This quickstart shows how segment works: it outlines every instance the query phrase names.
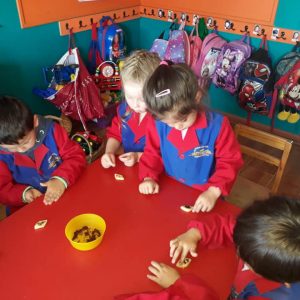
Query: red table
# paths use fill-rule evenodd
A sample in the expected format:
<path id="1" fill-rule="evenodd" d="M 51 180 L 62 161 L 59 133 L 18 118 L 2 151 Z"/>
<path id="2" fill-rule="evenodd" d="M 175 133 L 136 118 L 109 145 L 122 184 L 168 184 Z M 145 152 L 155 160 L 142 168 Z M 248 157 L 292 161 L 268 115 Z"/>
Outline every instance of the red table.
<path id="1" fill-rule="evenodd" d="M 179 207 L 184 204 L 192 204 L 198 195 L 197 191 L 166 177 L 162 177 L 160 194 L 153 195 L 141 195 L 138 191 L 137 167 L 129 168 L 120 165 L 113 169 L 103 170 L 98 161 L 89 166 L 75 186 L 71 187 L 58 202 L 46 207 L 39 199 L 0 222 L 0 289 L 1 299 L 89 299 L 108 300 L 119 294 L 146 291 L 157 291 L 161 288 L 146 278 L 147 268 L 152 259 L 170 264 L 169 251 L 169 241 L 186 230 L 187 221 L 202 215 L 182 212 Z M 227 298 L 236 267 L 236 259 L 234 247 L 212 250 L 201 249 L 200 254 L 183 272 L 194 273 L 208 282 L 219 294 L 222 300 Z M 70 245 L 64 234 L 65 225 L 73 217 L 82 213 L 95 213 L 100 215 L 106 220 L 107 230 L 100 246 L 93 250 L 85 252 L 78 251 Z M 213 211 L 237 213 L 240 209 L 220 200 Z M 38 231 L 33 230 L 34 223 L 42 219 L 48 219 L 47 227 Z M 115 181 L 114 172 L 125 175 L 125 181 Z"/>

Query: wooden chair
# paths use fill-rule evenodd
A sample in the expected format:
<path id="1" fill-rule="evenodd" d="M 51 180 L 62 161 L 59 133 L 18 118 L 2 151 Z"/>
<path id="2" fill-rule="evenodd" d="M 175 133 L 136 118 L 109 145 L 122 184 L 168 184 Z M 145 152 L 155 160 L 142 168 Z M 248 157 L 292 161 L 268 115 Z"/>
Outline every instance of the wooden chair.
<path id="1" fill-rule="evenodd" d="M 239 174 L 231 192 L 227 199 L 231 202 L 235 203 L 241 207 L 245 207 L 252 203 L 254 200 L 265 199 L 268 197 L 277 193 L 282 177 L 291 149 L 293 141 L 241 124 L 236 124 L 234 130 L 241 145 L 241 152 L 243 153 L 245 164 Z M 271 165 L 275 166 L 276 172 L 271 175 L 273 175 L 269 184 L 258 182 L 264 170 L 264 167 L 256 168 L 254 172 L 252 167 L 252 178 L 250 179 L 245 176 L 256 160 L 262 161 L 265 166 Z"/>

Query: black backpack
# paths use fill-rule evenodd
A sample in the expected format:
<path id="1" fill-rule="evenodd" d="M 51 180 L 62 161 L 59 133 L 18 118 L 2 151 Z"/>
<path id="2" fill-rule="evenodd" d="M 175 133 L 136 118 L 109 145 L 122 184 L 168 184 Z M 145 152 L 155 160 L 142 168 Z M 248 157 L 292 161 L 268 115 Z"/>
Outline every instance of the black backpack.
<path id="1" fill-rule="evenodd" d="M 274 82 L 274 73 L 272 67 L 272 63 L 268 53 L 266 40 L 267 39 L 263 38 L 259 49 L 253 52 L 249 59 L 244 63 L 240 76 L 241 83 L 239 88 L 238 99 L 239 105 L 250 113 L 253 112 L 265 115 L 272 117 L 273 113 L 272 109 L 272 97 Z"/>

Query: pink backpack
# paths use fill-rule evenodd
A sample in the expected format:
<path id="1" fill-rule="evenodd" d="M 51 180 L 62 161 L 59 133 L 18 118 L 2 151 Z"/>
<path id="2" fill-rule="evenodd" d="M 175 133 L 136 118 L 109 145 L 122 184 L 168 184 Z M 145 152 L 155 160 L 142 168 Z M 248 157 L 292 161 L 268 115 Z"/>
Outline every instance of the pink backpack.
<path id="1" fill-rule="evenodd" d="M 196 73 L 196 65 L 200 55 L 202 45 L 202 41 L 200 37 L 199 38 L 198 27 L 198 22 L 193 28 L 191 32 L 189 37 L 190 47 L 190 60 L 189 65 L 194 72 Z M 195 31 L 196 33 L 196 35 L 192 35 L 194 34 Z"/>
<path id="2" fill-rule="evenodd" d="M 179 30 L 175 30 L 171 31 L 164 59 L 169 60 L 175 63 L 185 63 L 189 64 L 190 60 L 190 50 L 189 39 L 187 34 L 184 29 L 185 23 L 186 22 L 182 22 L 180 26 Z"/>
<path id="3" fill-rule="evenodd" d="M 193 69 L 198 78 L 199 83 L 200 87 L 205 88 L 208 86 L 215 71 L 218 56 L 221 51 L 221 49 L 226 42 L 223 38 L 222 38 L 215 32 L 214 32 L 207 35 L 203 41 L 201 50 L 199 58 L 195 64 Z"/>

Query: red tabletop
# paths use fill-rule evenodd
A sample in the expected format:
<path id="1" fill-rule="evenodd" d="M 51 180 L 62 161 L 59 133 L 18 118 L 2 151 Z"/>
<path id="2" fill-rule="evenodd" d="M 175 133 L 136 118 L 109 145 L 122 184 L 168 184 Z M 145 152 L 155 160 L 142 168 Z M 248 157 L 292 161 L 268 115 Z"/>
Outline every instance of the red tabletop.
<path id="1" fill-rule="evenodd" d="M 180 205 L 193 204 L 199 192 L 177 182 L 170 178 L 162 177 L 160 185 L 160 193 L 155 195 L 141 195 L 138 191 L 137 167 L 129 168 L 120 165 L 113 169 L 104 170 L 97 161 L 88 167 L 76 184 L 68 189 L 59 201 L 50 206 L 45 206 L 40 198 L 0 222 L 0 289 L 1 299 L 94 299 L 107 300 L 118 294 L 151 291 L 157 291 L 161 288 L 146 278 L 151 259 L 170 264 L 169 251 L 169 241 L 185 230 L 190 219 L 201 218 L 201 214 L 184 213 L 180 209 Z M 181 272 L 193 273 L 206 280 L 219 294 L 221 299 L 226 299 L 234 276 L 237 261 L 233 246 L 214 250 L 201 249 L 198 258 L 193 260 L 189 267 Z M 71 246 L 64 233 L 65 226 L 72 217 L 84 213 L 95 213 L 106 219 L 107 229 L 102 242 L 96 249 L 85 252 L 78 251 Z M 240 209 L 220 200 L 213 211 L 237 214 Z M 35 231 L 33 227 L 36 222 L 45 218 L 49 222 L 44 229 Z M 125 181 L 115 181 L 114 173 L 124 174 Z"/>

